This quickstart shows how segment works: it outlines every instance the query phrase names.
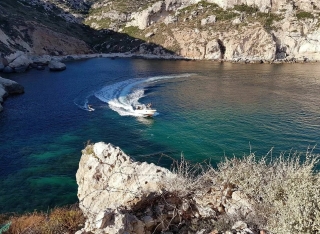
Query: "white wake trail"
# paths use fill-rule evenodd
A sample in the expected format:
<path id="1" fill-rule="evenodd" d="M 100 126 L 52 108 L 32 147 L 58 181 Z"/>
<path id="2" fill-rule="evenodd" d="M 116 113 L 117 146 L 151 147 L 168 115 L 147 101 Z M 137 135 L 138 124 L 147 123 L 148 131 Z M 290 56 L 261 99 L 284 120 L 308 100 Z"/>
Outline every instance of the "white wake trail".
<path id="1" fill-rule="evenodd" d="M 193 74 L 179 74 L 181 75 L 158 76 L 145 78 L 141 78 L 131 79 L 123 81 L 110 85 L 104 87 L 98 91 L 93 95 L 103 102 L 107 103 L 110 109 L 116 111 L 119 115 L 124 116 L 142 116 L 135 112 L 133 107 L 140 104 L 139 99 L 145 96 L 145 90 L 149 87 L 154 83 L 162 80 L 169 79 L 188 77 Z M 83 104 L 82 108 L 85 108 L 88 102 L 88 96 L 85 101 L 82 102 Z"/>

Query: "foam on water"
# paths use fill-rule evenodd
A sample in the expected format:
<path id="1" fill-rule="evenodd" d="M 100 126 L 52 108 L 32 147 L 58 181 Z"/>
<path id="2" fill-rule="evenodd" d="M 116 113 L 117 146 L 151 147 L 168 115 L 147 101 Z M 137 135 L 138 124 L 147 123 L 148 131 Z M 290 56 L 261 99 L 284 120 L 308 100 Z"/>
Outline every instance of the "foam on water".
<path id="1" fill-rule="evenodd" d="M 154 83 L 162 80 L 169 79 L 187 77 L 191 76 L 191 74 L 183 74 L 179 75 L 159 76 L 154 77 L 142 78 L 130 79 L 106 86 L 94 93 L 94 96 L 103 102 L 107 103 L 110 108 L 115 111 L 122 116 L 142 116 L 135 112 L 133 107 L 140 104 L 139 99 L 145 96 L 145 91 Z M 88 102 L 89 101 L 84 101 L 85 108 Z M 89 96 L 85 99 L 88 100 Z"/>
<path id="2" fill-rule="evenodd" d="M 74 104 L 79 107 L 79 108 L 83 110 L 90 111 L 89 107 L 88 106 L 89 98 L 94 95 L 94 92 L 89 92 L 89 93 L 85 91 L 82 91 L 78 96 L 78 97 L 74 99 Z"/>

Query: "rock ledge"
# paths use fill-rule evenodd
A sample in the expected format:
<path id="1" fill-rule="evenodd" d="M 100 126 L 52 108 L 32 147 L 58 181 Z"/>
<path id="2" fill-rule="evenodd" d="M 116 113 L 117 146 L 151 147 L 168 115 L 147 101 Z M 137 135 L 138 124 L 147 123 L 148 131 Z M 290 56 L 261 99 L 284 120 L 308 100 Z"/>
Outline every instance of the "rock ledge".
<path id="1" fill-rule="evenodd" d="M 177 233 L 192 233 L 196 230 L 202 233 L 210 233 L 213 229 L 216 218 L 221 214 L 232 215 L 236 212 L 247 214 L 253 213 L 251 206 L 247 198 L 231 184 L 213 185 L 210 178 L 203 180 L 201 184 L 189 186 L 190 182 L 186 177 L 172 172 L 164 168 L 144 162 L 135 162 L 118 147 L 100 142 L 87 146 L 83 151 L 76 177 L 78 188 L 79 205 L 86 218 L 85 227 L 76 234 L 95 233 L 122 234 L 126 233 L 141 234 L 159 233 L 165 231 Z M 239 226 L 248 229 L 245 224 Z"/>

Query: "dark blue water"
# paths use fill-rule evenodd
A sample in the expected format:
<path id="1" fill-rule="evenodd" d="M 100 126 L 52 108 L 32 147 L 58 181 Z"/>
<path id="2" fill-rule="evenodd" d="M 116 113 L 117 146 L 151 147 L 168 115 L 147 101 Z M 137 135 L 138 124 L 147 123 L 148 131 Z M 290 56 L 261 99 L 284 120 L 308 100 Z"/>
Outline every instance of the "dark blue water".
<path id="1" fill-rule="evenodd" d="M 320 68 L 318 64 L 244 65 L 226 63 L 148 60 L 134 59 L 111 59 L 99 58 L 68 63 L 66 71 L 54 73 L 47 71 L 30 71 L 26 73 L 4 76 L 18 82 L 25 87 L 25 94 L 8 98 L 4 104 L 4 110 L 0 115 L 0 212 L 16 212 L 42 210 L 76 202 L 77 186 L 75 180 L 75 176 L 82 150 L 88 141 L 94 142 L 103 141 L 119 146 L 128 154 L 137 159 L 169 166 L 170 162 L 163 154 L 178 159 L 182 153 L 188 160 L 201 161 L 210 158 L 214 165 L 226 157 L 240 157 L 252 151 L 259 156 L 263 156 L 273 149 L 273 155 L 291 151 L 305 152 L 308 148 L 320 143 Z M 137 90 L 144 91 L 138 95 L 140 103 L 153 103 L 159 114 L 152 119 L 146 119 L 124 114 L 125 109 L 119 110 L 109 105 L 106 100 L 97 98 L 97 94 L 103 90 L 117 99 L 117 104 L 129 100 L 133 91 L 128 88 L 139 82 Z M 95 108 L 95 112 L 89 112 L 81 108 L 87 101 Z M 319 153 L 317 146 L 313 152 Z M 126 85 L 117 87 L 118 83 Z"/>

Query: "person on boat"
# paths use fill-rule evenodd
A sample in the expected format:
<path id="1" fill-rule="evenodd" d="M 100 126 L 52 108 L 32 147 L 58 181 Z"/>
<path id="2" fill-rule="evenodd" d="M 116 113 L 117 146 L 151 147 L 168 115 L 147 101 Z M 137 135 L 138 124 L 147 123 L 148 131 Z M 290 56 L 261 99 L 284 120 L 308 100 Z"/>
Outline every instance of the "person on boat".
<path id="1" fill-rule="evenodd" d="M 151 108 L 151 104 L 152 105 L 150 102 L 149 105 L 148 103 L 146 107 L 148 108 Z"/>

